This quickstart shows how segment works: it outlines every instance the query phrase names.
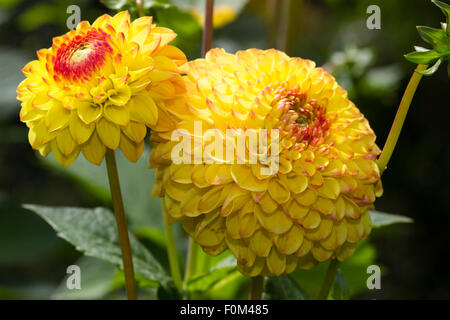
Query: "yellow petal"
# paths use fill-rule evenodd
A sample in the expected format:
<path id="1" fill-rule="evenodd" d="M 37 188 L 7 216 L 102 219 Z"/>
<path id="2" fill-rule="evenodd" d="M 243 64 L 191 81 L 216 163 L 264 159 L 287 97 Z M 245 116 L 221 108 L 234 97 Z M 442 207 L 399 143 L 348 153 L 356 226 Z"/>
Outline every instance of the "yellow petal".
<path id="1" fill-rule="evenodd" d="M 221 198 L 222 188 L 219 188 L 215 187 L 217 188 L 212 188 L 202 196 L 198 205 L 198 210 L 203 213 L 207 213 L 219 207 L 220 207 L 221 203 L 220 202 Z M 190 179 L 190 175 L 189 173 L 189 177 Z"/>
<path id="2" fill-rule="evenodd" d="M 273 275 L 277 276 L 281 275 L 285 271 L 286 263 L 286 256 L 280 253 L 275 249 L 277 248 L 272 248 L 272 249 L 267 258 L 267 266 L 269 270 Z"/>
<path id="3" fill-rule="evenodd" d="M 255 196 L 258 194 L 254 193 L 253 194 L 253 195 L 255 202 L 259 204 L 262 210 L 266 213 L 271 213 L 275 211 L 278 207 L 278 205 L 272 198 L 268 192 L 264 192 L 262 196 Z"/>
<path id="4" fill-rule="evenodd" d="M 311 206 L 316 200 L 317 196 L 315 191 L 311 189 L 308 189 L 306 190 L 300 194 L 295 196 L 296 201 L 300 204 L 306 207 L 307 206 Z"/>
<path id="5" fill-rule="evenodd" d="M 100 165 L 103 160 L 104 156 L 106 152 L 106 148 L 105 146 L 101 141 L 96 132 L 94 132 L 91 136 L 91 137 L 87 142 L 82 145 L 81 149 L 83 154 L 88 161 L 94 164 L 99 165 Z"/>
<path id="6" fill-rule="evenodd" d="M 108 90 L 107 94 L 109 98 L 109 102 L 114 105 L 117 106 L 123 106 L 127 104 L 131 97 L 132 92 L 131 91 L 130 87 L 126 85 L 122 85 L 121 87 Z"/>
<path id="7" fill-rule="evenodd" d="M 123 134 L 121 134 L 119 147 L 123 153 L 129 161 L 135 163 L 141 156 L 144 150 L 145 145 L 144 141 L 139 142 L 141 143 L 136 143 L 132 141 L 126 136 Z"/>
<path id="8" fill-rule="evenodd" d="M 45 118 L 45 123 L 48 131 L 51 132 L 61 129 L 68 125 L 70 118 L 71 111 L 64 108 L 62 104 L 58 102 L 54 102 L 52 106 L 48 111 Z"/>
<path id="9" fill-rule="evenodd" d="M 126 126 L 129 124 L 130 120 L 130 113 L 127 107 L 113 105 L 109 103 L 105 105 L 104 110 L 104 114 L 105 118 L 114 123 L 120 126 Z"/>
<path id="10" fill-rule="evenodd" d="M 236 240 L 229 238 L 231 237 L 226 237 L 226 241 L 230 250 L 236 258 L 238 262 L 239 263 L 245 266 L 251 266 L 253 265 L 255 261 L 256 255 L 249 247 L 245 240 Z"/>
<path id="11" fill-rule="evenodd" d="M 308 185 L 308 181 L 307 177 L 303 175 L 296 174 L 292 177 L 288 177 L 288 175 L 282 175 L 281 174 L 280 179 L 293 193 L 297 194 L 302 192 L 306 189 Z"/>
<path id="12" fill-rule="evenodd" d="M 316 246 L 311 249 L 311 252 L 315 259 L 320 262 L 323 262 L 329 259 L 330 259 L 333 254 L 333 251 L 331 251 L 327 250 L 320 246 Z"/>
<path id="13" fill-rule="evenodd" d="M 318 228 L 310 230 L 306 229 L 305 228 L 305 232 L 304 236 L 310 240 L 313 241 L 320 241 L 328 237 L 330 234 L 332 230 L 333 226 L 333 221 L 330 219 L 323 217 L 320 222 L 320 224 Z"/>
<path id="14" fill-rule="evenodd" d="M 279 252 L 286 255 L 290 255 L 297 251 L 300 247 L 303 241 L 303 230 L 298 227 L 293 225 L 289 231 L 276 237 L 275 238 L 275 244 Z"/>
<path id="15" fill-rule="evenodd" d="M 89 124 L 95 122 L 102 115 L 103 111 L 103 107 L 101 106 L 92 104 L 88 102 L 81 102 L 77 104 L 77 111 L 80 118 L 84 123 Z"/>
<path id="16" fill-rule="evenodd" d="M 289 206 L 288 213 L 291 218 L 297 220 L 304 218 L 308 213 L 310 209 L 309 207 L 304 207 L 300 205 L 299 205 L 297 201 L 292 201 L 290 205 Z"/>
<path id="17" fill-rule="evenodd" d="M 29 142 L 33 149 L 38 149 L 42 147 L 53 139 L 55 135 L 51 133 L 48 132 L 46 127 L 45 125 L 45 121 L 42 119 L 33 124 L 30 128 L 28 135 Z"/>
<path id="18" fill-rule="evenodd" d="M 76 159 L 77 158 L 80 151 L 80 149 L 77 145 L 74 149 L 70 154 L 66 155 L 62 153 L 59 149 L 57 145 L 56 140 L 52 140 L 51 146 L 52 152 L 56 160 L 65 168 L 66 168 L 72 164 Z"/>
<path id="19" fill-rule="evenodd" d="M 288 201 L 290 197 L 290 191 L 277 179 L 271 179 L 269 183 L 268 188 L 269 193 L 273 200 L 280 204 L 282 204 Z"/>
<path id="20" fill-rule="evenodd" d="M 316 211 L 314 210 L 310 210 L 307 216 L 302 220 L 302 224 L 304 228 L 309 229 L 313 229 L 317 228 L 320 224 L 321 220 L 320 214 Z"/>
<path id="21" fill-rule="evenodd" d="M 77 144 L 82 144 L 86 142 L 90 137 L 95 129 L 95 124 L 93 123 L 89 124 L 85 124 L 78 116 L 76 113 L 73 113 L 70 121 L 69 126 L 70 134 Z"/>
<path id="22" fill-rule="evenodd" d="M 356 244 L 354 243 L 345 243 L 344 245 L 340 247 L 337 253 L 337 257 L 340 262 L 347 260 L 350 256 L 352 256 L 356 249 Z"/>
<path id="23" fill-rule="evenodd" d="M 256 192 L 265 191 L 268 185 L 268 180 L 259 180 L 253 175 L 252 171 L 249 167 L 244 165 L 235 164 L 231 166 L 231 174 L 234 181 L 242 188 L 247 190 Z"/>
<path id="24" fill-rule="evenodd" d="M 124 134 L 125 134 L 132 140 L 137 143 L 140 143 L 145 137 L 147 132 L 147 128 L 144 124 L 133 121 L 130 121 L 127 126 L 123 129 Z"/>
<path id="25" fill-rule="evenodd" d="M 131 99 L 129 103 L 130 107 L 131 118 L 136 120 L 139 122 L 145 123 L 147 126 L 151 126 L 155 125 L 158 119 L 158 110 L 156 105 L 153 99 L 147 94 L 138 94 Z"/>
<path id="26" fill-rule="evenodd" d="M 194 238 L 196 242 L 203 246 L 216 246 L 224 241 L 225 233 L 224 221 L 219 217 L 214 219 L 210 222 L 202 226 L 198 227 L 195 233 Z"/>
<path id="27" fill-rule="evenodd" d="M 117 149 L 119 145 L 120 141 L 120 128 L 115 124 L 109 121 L 104 118 L 102 118 L 97 122 L 96 127 L 97 133 L 104 145 L 113 150 Z"/>
<path id="28" fill-rule="evenodd" d="M 69 128 L 67 128 L 57 135 L 56 140 L 58 148 L 64 156 L 67 156 L 71 154 L 77 146 L 76 142 L 75 142 L 70 133 L 70 132 Z"/>
<path id="29" fill-rule="evenodd" d="M 195 217 L 201 214 L 201 213 L 198 209 L 198 205 L 202 195 L 201 189 L 195 188 L 191 188 L 185 195 L 183 199 L 180 204 L 180 210 L 182 214 L 187 216 L 190 217 Z"/>
<path id="30" fill-rule="evenodd" d="M 318 190 L 318 194 L 323 197 L 331 199 L 337 199 L 340 193 L 340 187 L 339 183 L 336 179 L 332 178 L 325 178 L 323 182 L 323 184 Z"/>
<path id="31" fill-rule="evenodd" d="M 347 221 L 343 220 L 338 223 L 336 223 L 330 235 L 325 239 L 320 242 L 320 243 L 325 249 L 330 250 L 335 250 L 339 247 L 346 241 L 347 237 L 347 227 L 346 222 Z"/>
<path id="32" fill-rule="evenodd" d="M 194 166 L 195 165 L 183 164 L 176 164 L 172 163 L 169 168 L 170 178 L 175 182 L 187 184 L 192 182 L 191 177 Z M 211 189 L 211 191 L 218 191 L 220 196 L 220 189 Z"/>
<path id="33" fill-rule="evenodd" d="M 248 267 L 240 264 L 238 264 L 238 270 L 243 274 L 249 277 L 253 277 L 257 276 L 261 274 L 265 266 L 265 259 L 257 257 L 254 262 L 254 264 Z"/>
<path id="34" fill-rule="evenodd" d="M 298 257 L 302 257 L 308 254 L 312 248 L 313 247 L 313 243 L 311 241 L 306 238 L 304 238 L 302 244 L 299 249 L 295 252 L 295 256 Z"/>
<path id="35" fill-rule="evenodd" d="M 274 213 L 268 214 L 264 213 L 260 206 L 256 204 L 255 209 L 255 214 L 258 220 L 265 229 L 276 234 L 281 234 L 289 230 L 293 223 L 291 219 L 285 214 L 283 210 L 277 209 Z"/>
<path id="36" fill-rule="evenodd" d="M 347 219 L 347 230 L 348 232 L 347 237 L 347 241 L 351 243 L 355 243 L 359 241 L 363 237 L 364 233 L 364 226 L 361 220 L 355 220 Z"/>

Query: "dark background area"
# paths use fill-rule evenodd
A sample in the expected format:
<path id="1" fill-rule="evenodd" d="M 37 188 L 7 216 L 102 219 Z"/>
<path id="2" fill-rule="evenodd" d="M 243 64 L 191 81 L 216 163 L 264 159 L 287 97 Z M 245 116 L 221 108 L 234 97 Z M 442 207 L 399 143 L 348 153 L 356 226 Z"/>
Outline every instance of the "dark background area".
<path id="1" fill-rule="evenodd" d="M 22 77 L 19 71 L 27 61 L 35 59 L 35 51 L 51 45 L 51 38 L 66 33 L 67 6 L 74 3 L 81 7 L 82 19 L 91 21 L 108 10 L 98 1 L 36 1 L 0 0 L 0 266 L 0 298 L 48 298 L 65 274 L 65 268 L 80 256 L 74 248 L 57 237 L 52 229 L 38 217 L 20 208 L 21 203 L 85 206 L 109 205 L 109 200 L 83 185 L 73 172 L 69 175 L 61 169 L 57 170 L 32 150 L 27 141 L 27 127 L 18 120 L 19 104 L 15 99 L 15 89 Z M 289 55 L 308 58 L 332 71 L 342 86 L 349 90 L 349 96 L 366 116 L 377 135 L 377 144 L 382 147 L 389 131 L 404 89 L 415 67 L 404 59 L 403 55 L 413 50 L 413 45 L 425 46 L 416 31 L 415 25 L 438 26 L 445 16 L 429 0 L 320 0 L 292 0 L 288 30 L 284 44 L 281 29 L 276 27 L 287 18 L 281 11 L 272 24 L 266 9 L 266 1 L 252 0 L 245 7 L 236 20 L 216 30 L 213 46 L 226 48 L 230 52 L 251 47 L 266 48 L 270 46 L 284 47 Z M 383 176 L 384 194 L 376 203 L 377 210 L 405 215 L 415 219 L 412 225 L 398 225 L 374 232 L 370 241 L 375 245 L 377 254 L 376 262 L 385 267 L 381 290 L 360 293 L 356 298 L 399 299 L 450 299 L 450 272 L 446 261 L 450 251 L 450 178 L 449 81 L 445 64 L 433 77 L 424 77 L 417 91 L 396 149 L 388 168 Z M 197 58 L 200 52 L 200 31 L 195 30 L 177 43 L 190 59 Z M 381 8 L 381 30 L 366 29 L 367 7 L 374 4 Z M 178 21 L 174 29 L 182 36 L 183 24 Z"/>

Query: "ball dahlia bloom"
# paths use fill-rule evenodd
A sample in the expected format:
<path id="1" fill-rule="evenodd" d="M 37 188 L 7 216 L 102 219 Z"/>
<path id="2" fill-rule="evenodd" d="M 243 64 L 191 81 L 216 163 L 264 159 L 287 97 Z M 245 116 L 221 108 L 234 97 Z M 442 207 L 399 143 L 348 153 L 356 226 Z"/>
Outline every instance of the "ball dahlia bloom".
<path id="1" fill-rule="evenodd" d="M 276 129 L 279 134 L 278 166 L 268 174 L 262 174 L 263 163 L 250 163 L 248 158 L 233 162 L 207 161 L 195 157 L 195 149 L 189 163 L 174 163 L 172 152 L 179 141 L 172 141 L 169 133 L 153 135 L 159 143 L 152 151 L 150 165 L 157 168 L 157 182 L 153 190 L 153 196 L 161 196 L 170 221 L 181 221 L 185 229 L 206 253 L 216 255 L 229 248 L 237 259 L 239 271 L 248 276 L 288 274 L 298 268 L 310 268 L 320 262 L 335 258 L 345 260 L 352 255 L 358 242 L 370 234 L 371 222 L 368 210 L 382 191 L 376 159 L 380 152 L 375 142 L 375 135 L 364 116 L 348 98 L 346 92 L 327 71 L 316 67 L 312 61 L 289 57 L 280 51 L 252 49 L 231 54 L 219 49 L 213 49 L 205 57 L 186 64 L 187 111 L 180 113 L 178 127 L 198 142 L 204 152 L 210 143 L 204 137 L 209 128 L 226 135 L 226 129 Z M 195 133 L 195 124 L 200 120 L 203 130 Z M 275 153 L 274 149 L 265 151 Z"/>
<path id="2" fill-rule="evenodd" d="M 130 23 L 130 15 L 126 10 L 112 17 L 108 15 L 101 16 L 91 25 L 86 21 L 81 22 L 76 29 L 53 39 L 52 47 L 37 51 L 38 60 L 31 61 L 23 69 L 26 79 L 17 87 L 18 98 L 21 102 L 20 120 L 28 125 L 30 145 L 45 156 L 52 152 L 59 163 L 65 167 L 69 166 L 77 157 L 80 150 L 90 162 L 98 165 L 102 162 L 107 148 L 114 150 L 120 148 L 129 160 L 135 162 L 142 154 L 147 127 L 153 128 L 160 122 L 159 129 L 166 131 L 170 108 L 185 91 L 178 66 L 186 62 L 185 55 L 178 49 L 168 44 L 177 36 L 172 30 L 155 26 L 152 22 L 152 17 L 142 17 Z"/>

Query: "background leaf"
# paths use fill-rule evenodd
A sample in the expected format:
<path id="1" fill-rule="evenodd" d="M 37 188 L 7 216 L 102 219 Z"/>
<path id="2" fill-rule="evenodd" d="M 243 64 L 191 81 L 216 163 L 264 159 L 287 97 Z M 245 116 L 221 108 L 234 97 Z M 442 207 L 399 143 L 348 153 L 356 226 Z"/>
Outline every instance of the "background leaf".
<path id="1" fill-rule="evenodd" d="M 417 64 L 428 64 L 440 57 L 440 54 L 439 54 L 433 50 L 428 50 L 430 51 L 412 52 L 404 56 L 407 60 Z"/>
<path id="2" fill-rule="evenodd" d="M 34 205 L 25 205 L 24 207 L 36 213 L 49 223 L 58 233 L 59 236 L 74 245 L 80 251 L 89 256 L 101 259 L 122 267 L 122 261 L 121 254 L 115 222 L 112 212 L 104 208 L 87 209 L 81 208 L 59 207 L 49 207 Z M 133 254 L 133 260 L 135 272 L 148 279 L 155 282 L 155 287 L 159 283 L 167 287 L 171 286 L 172 281 L 155 258 L 131 233 L 130 235 L 130 242 Z"/>
<path id="3" fill-rule="evenodd" d="M 263 299 L 266 300 L 305 300 L 309 299 L 308 296 L 299 286 L 289 275 L 285 275 L 277 277 L 267 277 L 265 280 Z"/>
<path id="4" fill-rule="evenodd" d="M 98 259 L 84 256 L 73 264 L 79 266 L 81 275 L 80 279 L 81 283 L 81 289 L 76 289 L 68 290 L 66 281 L 67 281 L 69 275 L 64 278 L 58 288 L 52 295 L 51 299 L 62 300 L 80 300 L 98 299 L 102 298 L 113 290 L 113 285 L 116 267 L 111 263 Z"/>
<path id="5" fill-rule="evenodd" d="M 161 210 L 160 199 L 156 198 L 151 198 L 150 193 L 155 180 L 155 175 L 154 171 L 148 169 L 148 161 L 150 152 L 150 148 L 146 148 L 140 159 L 135 164 L 128 161 L 121 151 L 116 151 L 116 157 L 126 213 L 129 220 L 129 229 L 145 227 L 151 227 L 163 230 L 163 223 Z M 105 164 L 104 161 L 100 167 L 94 165 L 88 162 L 83 156 L 79 156 L 75 162 L 69 167 L 65 169 L 58 164 L 52 154 L 46 158 L 38 157 L 42 160 L 43 164 L 68 176 L 78 183 L 87 193 L 88 196 L 101 200 L 105 205 L 111 202 Z"/>
<path id="6" fill-rule="evenodd" d="M 350 295 L 349 294 L 349 286 L 341 270 L 339 269 L 338 268 L 336 275 L 335 281 L 333 287 L 331 291 L 331 295 L 333 299 L 338 300 L 345 300 L 349 299 Z"/>

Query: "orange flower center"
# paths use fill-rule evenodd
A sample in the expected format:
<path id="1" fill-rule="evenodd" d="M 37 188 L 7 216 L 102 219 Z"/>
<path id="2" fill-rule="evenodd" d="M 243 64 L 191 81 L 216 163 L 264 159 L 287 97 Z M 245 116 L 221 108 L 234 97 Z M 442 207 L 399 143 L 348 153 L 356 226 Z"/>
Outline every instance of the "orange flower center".
<path id="1" fill-rule="evenodd" d="M 60 75 L 65 79 L 74 81 L 81 80 L 88 80 L 91 75 L 102 67 L 107 59 L 108 55 L 112 53 L 112 49 L 108 41 L 109 35 L 98 29 L 93 28 L 84 35 L 78 35 L 71 39 L 69 43 L 64 43 L 58 48 L 54 63 L 54 71 L 56 75 Z"/>
<path id="2" fill-rule="evenodd" d="M 279 120 L 280 137 L 288 137 L 296 142 L 302 142 L 308 145 L 317 145 L 323 142 L 329 131 L 330 121 L 326 117 L 326 106 L 320 106 L 315 99 L 307 100 L 307 94 L 301 93 L 298 87 L 290 89 L 284 87 L 275 91 L 276 103 L 276 107 L 281 113 Z"/>

